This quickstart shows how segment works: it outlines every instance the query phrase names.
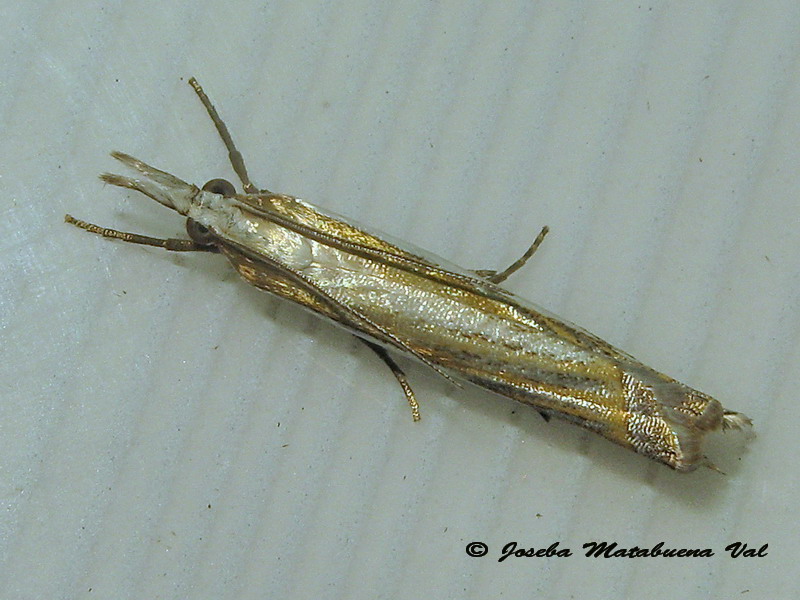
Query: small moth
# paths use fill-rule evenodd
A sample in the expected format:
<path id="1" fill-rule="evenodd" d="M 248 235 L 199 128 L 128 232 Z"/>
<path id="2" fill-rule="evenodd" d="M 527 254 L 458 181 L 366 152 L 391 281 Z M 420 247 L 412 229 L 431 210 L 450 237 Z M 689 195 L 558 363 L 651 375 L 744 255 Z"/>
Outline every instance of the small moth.
<path id="1" fill-rule="evenodd" d="M 138 174 L 134 178 L 109 173 L 100 176 L 105 183 L 136 190 L 184 216 L 189 239 L 160 239 L 104 228 L 65 215 L 66 222 L 105 237 L 177 251 L 221 252 L 244 279 L 258 288 L 301 305 L 353 332 L 386 363 L 398 380 L 411 407 L 413 419 L 419 420 L 419 406 L 407 377 L 386 350 L 399 350 L 423 363 L 449 380 L 460 379 L 532 406 L 548 419 L 553 415 L 592 430 L 614 442 L 684 473 L 709 464 L 702 452 L 703 437 L 712 430 L 750 426 L 750 420 L 742 414 L 725 409 L 718 401 L 658 372 L 593 335 L 521 299 L 498 285 L 530 259 L 548 231 L 545 227 L 524 255 L 504 271 L 466 270 L 387 239 L 295 197 L 258 189 L 250 180 L 242 157 L 213 105 L 194 77 L 188 80 L 209 115 L 229 153 L 230 162 L 244 189 L 239 194 L 230 182 L 215 178 L 200 188 L 121 152 L 111 155 Z"/>

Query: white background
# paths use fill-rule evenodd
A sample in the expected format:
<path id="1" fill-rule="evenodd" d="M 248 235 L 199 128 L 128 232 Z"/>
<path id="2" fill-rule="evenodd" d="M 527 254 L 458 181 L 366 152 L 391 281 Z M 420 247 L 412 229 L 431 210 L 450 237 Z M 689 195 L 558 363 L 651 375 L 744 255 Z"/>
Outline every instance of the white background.
<path id="1" fill-rule="evenodd" d="M 191 2 L 3 2 L 0 46 L 0 595 L 4 598 L 635 598 L 785 598 L 798 588 L 798 382 L 800 378 L 800 35 L 800 3 L 789 1 L 629 2 L 406 2 Z M 143 196 L 101 184 L 96 174 L 121 169 L 106 153 L 120 149 L 199 185 L 213 177 L 233 178 L 222 146 L 185 79 L 198 77 L 228 122 L 257 184 L 307 199 L 473 268 L 502 268 L 515 259 L 545 223 L 552 233 L 533 261 L 507 287 L 754 418 L 757 436 L 748 446 L 711 454 L 727 476 L 706 469 L 683 476 L 564 423 L 545 423 L 533 410 L 475 389 L 459 389 L 407 362 L 424 418 L 416 425 L 390 372 L 363 345 L 304 312 L 250 288 L 216 255 L 175 254 L 104 240 L 63 224 L 64 212 L 107 226 L 159 236 L 183 236 L 182 219 Z M 587 559 L 580 546 L 591 539 L 633 545 L 714 549 L 711 559 Z M 575 556 L 496 561 L 509 541 L 540 549 L 557 541 Z M 734 541 L 769 546 L 767 558 L 731 559 L 723 548 Z M 464 547 L 475 540 L 489 544 L 489 557 L 469 558 Z"/>

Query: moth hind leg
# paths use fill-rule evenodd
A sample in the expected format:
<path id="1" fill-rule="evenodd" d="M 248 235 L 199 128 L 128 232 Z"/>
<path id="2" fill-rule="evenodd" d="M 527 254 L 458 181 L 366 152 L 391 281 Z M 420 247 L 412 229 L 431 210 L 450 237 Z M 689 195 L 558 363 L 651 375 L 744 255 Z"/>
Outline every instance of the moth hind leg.
<path id="1" fill-rule="evenodd" d="M 474 270 L 476 274 L 494 283 L 500 283 L 506 280 L 512 274 L 522 267 L 531 258 L 543 241 L 549 230 L 548 226 L 544 226 L 531 245 L 521 257 L 511 265 L 503 271 L 499 272 L 494 270 Z"/>

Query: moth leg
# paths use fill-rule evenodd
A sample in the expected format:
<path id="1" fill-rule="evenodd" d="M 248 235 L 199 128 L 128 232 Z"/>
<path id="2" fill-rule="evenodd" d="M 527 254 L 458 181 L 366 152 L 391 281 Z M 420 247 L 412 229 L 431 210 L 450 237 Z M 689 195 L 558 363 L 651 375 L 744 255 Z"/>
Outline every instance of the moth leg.
<path id="1" fill-rule="evenodd" d="M 193 76 L 188 81 L 198 96 L 201 102 L 205 108 L 224 144 L 229 154 L 229 159 L 233 168 L 243 185 L 243 188 L 246 193 L 258 193 L 259 191 L 255 185 L 250 181 L 242 154 L 238 151 L 226 126 L 208 97 L 201 86 Z M 266 192 L 268 190 L 260 190 Z"/>
<path id="2" fill-rule="evenodd" d="M 722 475 L 728 475 L 705 457 L 705 461 L 702 465 Z"/>
<path id="3" fill-rule="evenodd" d="M 412 418 L 415 422 L 420 420 L 419 406 L 414 393 L 403 370 L 397 364 L 383 347 L 363 339 L 364 338 L 357 338 L 378 355 L 390 369 L 396 378 L 403 390 L 412 412 Z"/>
<path id="4" fill-rule="evenodd" d="M 118 239 L 130 243 L 163 248 L 170 251 L 200 251 L 217 252 L 216 246 L 201 245 L 192 240 L 171 238 L 167 239 L 155 238 L 139 234 L 124 232 L 112 229 L 106 228 L 79 220 L 68 214 L 64 216 L 66 223 L 72 224 L 81 229 L 107 238 Z"/>
<path id="5" fill-rule="evenodd" d="M 474 270 L 476 274 L 494 283 L 501 283 L 525 264 L 535 252 L 541 244 L 549 230 L 548 226 L 544 226 L 532 244 L 520 258 L 502 272 L 491 270 Z"/>

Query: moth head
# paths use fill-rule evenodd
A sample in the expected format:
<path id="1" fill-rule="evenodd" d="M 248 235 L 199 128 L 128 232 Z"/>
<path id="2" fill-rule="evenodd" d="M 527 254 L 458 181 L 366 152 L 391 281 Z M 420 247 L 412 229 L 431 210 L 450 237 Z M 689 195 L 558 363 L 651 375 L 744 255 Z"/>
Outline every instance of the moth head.
<path id="1" fill-rule="evenodd" d="M 216 246 L 217 236 L 206 227 L 191 218 L 187 218 L 186 225 L 187 232 L 191 239 L 196 243 L 203 246 Z M 236 191 L 232 183 L 224 179 L 212 179 L 202 186 L 202 190 L 227 197 L 231 197 L 235 195 Z"/>
<path id="2" fill-rule="evenodd" d="M 236 196 L 236 190 L 232 183 L 224 179 L 213 179 L 203 184 L 202 190 L 228 197 Z"/>

